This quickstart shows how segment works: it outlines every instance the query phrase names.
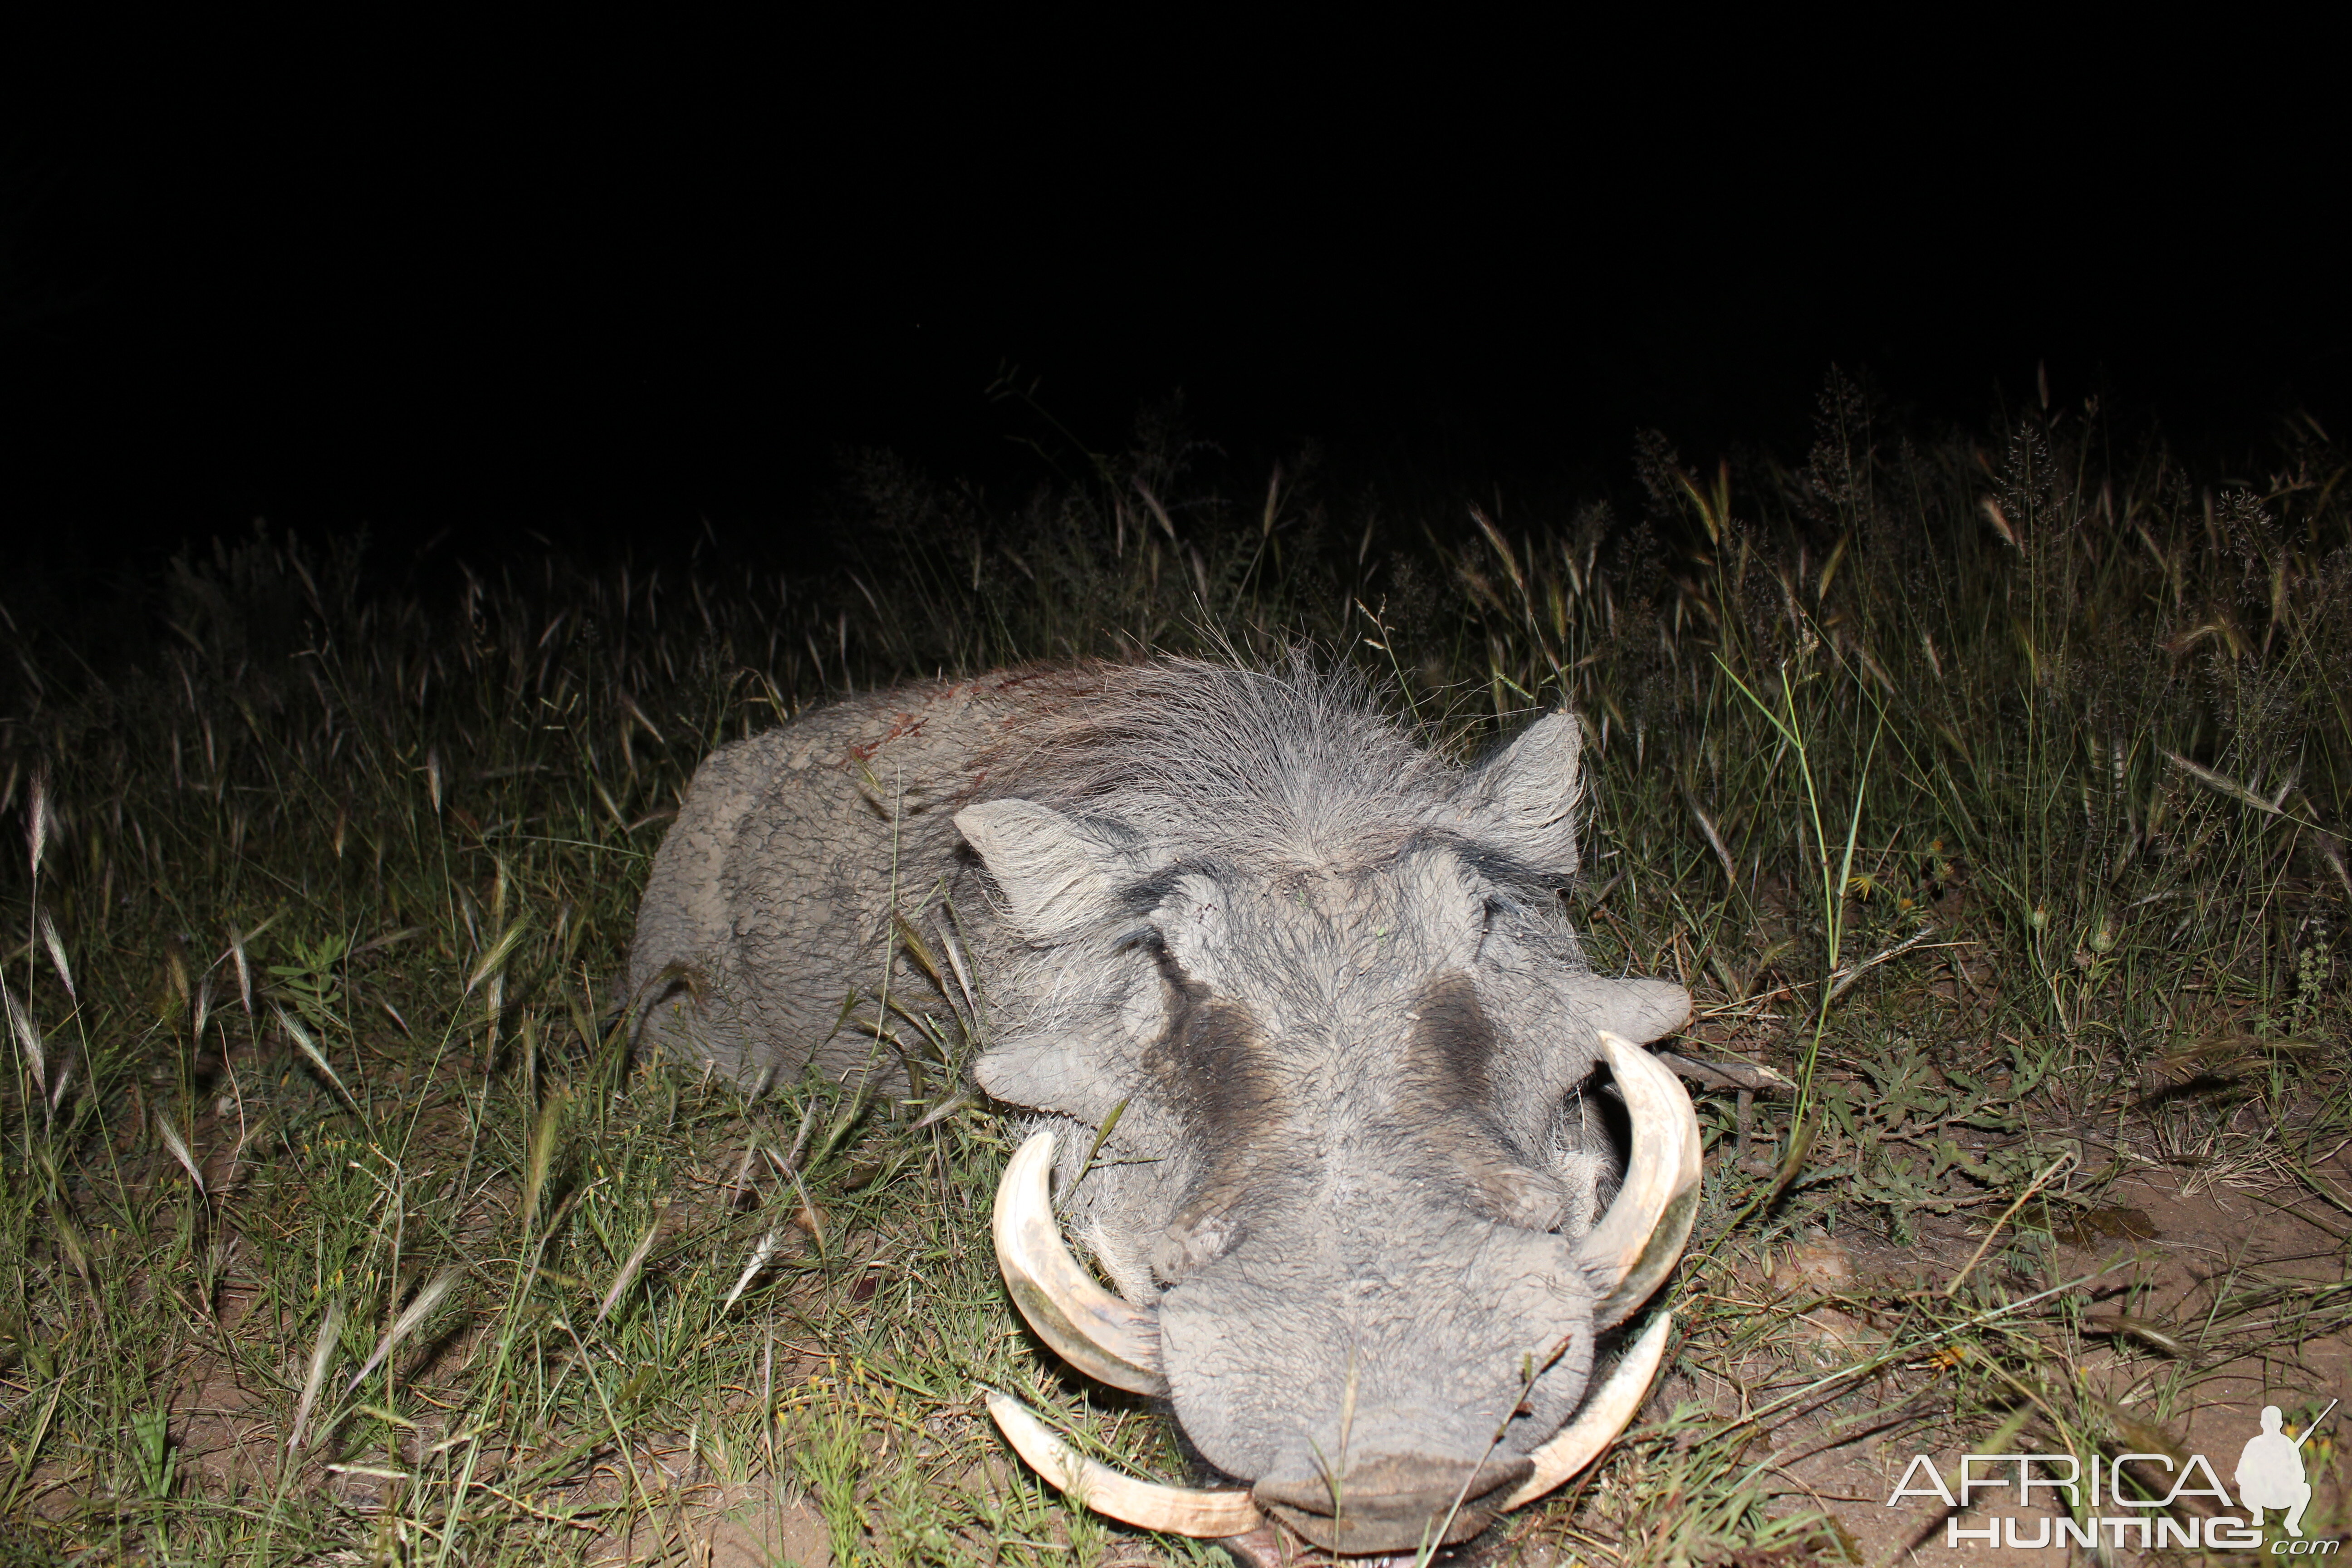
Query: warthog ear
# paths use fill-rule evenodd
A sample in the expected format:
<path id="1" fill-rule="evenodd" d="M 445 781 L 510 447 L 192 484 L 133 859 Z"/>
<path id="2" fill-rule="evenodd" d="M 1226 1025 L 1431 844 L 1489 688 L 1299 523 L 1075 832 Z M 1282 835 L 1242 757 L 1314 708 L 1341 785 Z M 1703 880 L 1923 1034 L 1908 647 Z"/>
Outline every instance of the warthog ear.
<path id="1" fill-rule="evenodd" d="M 1099 916 L 1115 884 L 1121 857 L 1082 826 L 1051 808 L 1024 799 L 1005 798 L 971 806 L 955 815 L 955 825 L 979 855 L 1003 896 L 1004 912 L 1023 935 L 1033 941 L 1051 941 Z"/>
<path id="2" fill-rule="evenodd" d="M 1486 761 L 1467 779 L 1460 806 L 1467 826 L 1480 837 L 1544 872 L 1568 876 L 1577 868 L 1576 813 L 1581 795 L 1580 760 L 1582 736 L 1579 720 L 1560 710 L 1539 719 L 1500 752 Z"/>

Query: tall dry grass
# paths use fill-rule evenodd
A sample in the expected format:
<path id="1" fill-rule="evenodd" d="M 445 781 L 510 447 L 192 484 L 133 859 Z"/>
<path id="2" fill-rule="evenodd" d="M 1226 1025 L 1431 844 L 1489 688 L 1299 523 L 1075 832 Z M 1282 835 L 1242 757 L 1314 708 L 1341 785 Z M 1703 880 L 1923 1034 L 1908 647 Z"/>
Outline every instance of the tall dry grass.
<path id="1" fill-rule="evenodd" d="M 1910 1237 L 1927 1215 L 2009 1208 L 1947 1300 L 1883 1303 L 1894 1345 L 1973 1345 L 1923 1422 L 2008 1408 L 2001 1377 L 2065 1380 L 1983 1317 L 2052 1268 L 2054 1230 L 2098 1203 L 2097 1168 L 2166 1150 L 2330 1192 L 2314 1162 L 2347 1117 L 2336 943 L 2351 892 L 2343 843 L 2352 736 L 2352 514 L 2342 449 L 2308 423 L 2288 426 L 2256 474 L 2198 474 L 2089 409 L 2023 410 L 1983 431 L 1922 438 L 1833 377 L 1806 461 L 1691 462 L 1644 437 L 1623 495 L 1554 510 L 1359 484 L 1306 463 L 1238 478 L 1165 424 L 1008 504 L 877 456 L 856 464 L 837 504 L 838 568 L 786 577 L 706 540 L 658 563 L 536 555 L 451 563 L 385 587 L 365 546 L 260 533 L 173 559 L 139 616 L 90 626 L 24 604 L 0 688 L 0 806 L 25 832 L 0 871 L 12 1059 L 0 1135 L 0 1503 L 24 1549 L 202 1561 L 541 1562 L 682 1544 L 722 1504 L 772 1531 L 805 1507 L 836 1560 L 957 1562 L 1125 1550 L 998 1455 L 968 1397 L 973 1377 L 1026 1387 L 1132 1465 L 1181 1469 L 1144 1410 L 1087 1404 L 1012 1336 L 979 1238 L 1002 1138 L 953 1081 L 979 1025 L 943 991 L 924 1015 L 949 1081 L 922 1102 L 874 1107 L 810 1082 L 761 1103 L 628 1059 L 611 984 L 649 855 L 702 754 L 850 689 L 1019 661 L 1202 651 L 1259 658 L 1298 640 L 1375 672 L 1433 746 L 1470 752 L 1540 707 L 1567 703 L 1592 724 L 1595 809 L 1580 920 L 1598 962 L 1682 976 L 1701 997 L 1700 1043 L 1778 1068 L 1798 1087 L 1788 1102 L 1713 1094 L 1706 1272 L 1806 1225 Z M 1741 1458 L 1745 1438 L 1691 1409 L 1636 1434 L 1618 1486 L 1521 1524 L 1519 1539 L 1667 1562 L 1829 1539 Z M 1714 1299 L 1694 1332 L 1715 1346 L 1758 1346 L 1776 1320 Z M 2052 1418 L 2099 1441 L 2095 1402 L 2049 1394 Z M 2294 1332 L 2329 1331 L 2345 1300 L 2300 1297 Z M 2082 1306 L 2053 1298 L 2053 1333 L 2080 1332 Z M 2216 1302 L 2224 1327 L 2276 1300 Z"/>

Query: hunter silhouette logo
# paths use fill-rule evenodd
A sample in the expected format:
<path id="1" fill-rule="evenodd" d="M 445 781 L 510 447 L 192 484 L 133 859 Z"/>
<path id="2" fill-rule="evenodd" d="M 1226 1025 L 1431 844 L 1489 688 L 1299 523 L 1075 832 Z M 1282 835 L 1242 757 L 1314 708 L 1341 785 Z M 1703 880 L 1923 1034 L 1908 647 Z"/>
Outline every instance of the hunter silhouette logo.
<path id="1" fill-rule="evenodd" d="M 2305 1471 L 2303 1446 L 2336 1406 L 2334 1400 L 2296 1436 L 2286 1436 L 2280 1406 L 2263 1407 L 2260 1432 L 2245 1444 L 2233 1477 L 2246 1517 L 2206 1511 L 2176 1518 L 2169 1510 L 2177 1499 L 2201 1496 L 2231 1508 L 2232 1499 L 2206 1457 L 2142 1453 L 2082 1458 L 2070 1454 L 1964 1454 L 1955 1487 L 1948 1487 L 1929 1456 L 1915 1455 L 1884 1506 L 1897 1507 L 1905 1498 L 1936 1498 L 1947 1506 L 1946 1545 L 1954 1548 L 1978 1543 L 2016 1549 L 2164 1549 L 2260 1551 L 2263 1510 L 2280 1510 L 2290 1539 L 2271 1542 L 2272 1555 L 2326 1555 L 2338 1549 L 2337 1540 L 2303 1540 L 2302 1520 L 2313 1489 Z M 1972 1505 L 2003 1501 L 2030 1510 L 2040 1490 L 2051 1513 L 1983 1515 L 1971 1527 L 1962 1521 Z M 2170 1476 L 2170 1489 L 2161 1496 L 2141 1495 L 2141 1482 L 2158 1472 Z"/>
<path id="2" fill-rule="evenodd" d="M 2302 1537 L 2301 1517 L 2311 1498 L 2311 1489 L 2304 1471 L 2301 1448 L 2336 1404 L 2333 1399 L 2326 1411 L 2307 1426 L 2300 1437 L 2290 1439 L 2282 1432 L 2283 1412 L 2277 1405 L 2266 1405 L 2261 1413 L 2262 1433 L 2246 1443 L 2234 1477 L 2240 1489 L 2240 1500 L 2248 1510 L 2250 1527 L 2260 1528 L 2263 1508 L 2288 1510 L 2284 1524 L 2293 1537 Z"/>

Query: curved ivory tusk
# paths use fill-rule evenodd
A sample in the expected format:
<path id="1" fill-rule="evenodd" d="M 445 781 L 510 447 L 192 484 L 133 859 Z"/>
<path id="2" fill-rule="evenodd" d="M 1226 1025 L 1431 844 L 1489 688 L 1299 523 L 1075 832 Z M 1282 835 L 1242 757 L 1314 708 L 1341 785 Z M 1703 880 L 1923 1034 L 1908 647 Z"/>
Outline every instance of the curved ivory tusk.
<path id="1" fill-rule="evenodd" d="M 1047 1481 L 1078 1496 L 1091 1510 L 1136 1527 L 1198 1538 L 1216 1538 L 1241 1534 L 1265 1522 L 1249 1491 L 1193 1489 L 1153 1483 L 1123 1475 L 1073 1450 L 1017 1399 L 994 1389 L 984 1389 L 989 1412 L 1011 1446 Z"/>
<path id="2" fill-rule="evenodd" d="M 993 1236 L 1000 1268 L 1014 1303 L 1040 1338 L 1076 1369 L 1111 1385 L 1147 1395 L 1166 1394 L 1156 1313 L 1128 1303 L 1098 1285 L 1069 1253 L 1050 1205 L 1049 1180 L 1055 1159 L 1055 1140 L 1051 1131 L 1038 1131 L 1022 1145 L 1005 1169 L 993 1203 Z"/>
<path id="3" fill-rule="evenodd" d="M 1604 1030 L 1597 1036 L 1629 1111 L 1633 1129 L 1632 1156 L 1623 1186 L 1601 1221 L 1577 1247 L 1575 1258 L 1601 1296 L 1592 1313 L 1595 1331 L 1605 1331 L 1625 1321 L 1647 1299 L 1678 1262 L 1695 1218 L 1701 1174 L 1701 1136 L 1693 1104 L 1675 1075 L 1633 1042 Z"/>
<path id="4" fill-rule="evenodd" d="M 1663 1310 L 1625 1352 L 1570 1424 L 1529 1454 L 1535 1471 L 1501 1504 L 1503 1510 L 1516 1510 L 1553 1489 L 1585 1468 L 1615 1440 L 1642 1404 L 1662 1360 L 1672 1322 L 1672 1310 Z"/>

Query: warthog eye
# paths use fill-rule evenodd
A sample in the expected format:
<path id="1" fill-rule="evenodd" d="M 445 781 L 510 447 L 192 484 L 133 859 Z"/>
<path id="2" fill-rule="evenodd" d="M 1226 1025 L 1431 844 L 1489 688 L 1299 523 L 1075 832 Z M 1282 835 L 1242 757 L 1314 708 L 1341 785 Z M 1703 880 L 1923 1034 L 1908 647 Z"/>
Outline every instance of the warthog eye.
<path id="1" fill-rule="evenodd" d="M 1488 956 L 1490 944 L 1499 940 L 1524 939 L 1529 914 L 1528 905 L 1506 893 L 1489 892 L 1481 903 L 1481 926 L 1475 957 L 1481 961 Z"/>
<path id="2" fill-rule="evenodd" d="M 1180 991 L 1184 991 L 1193 983 L 1171 951 L 1164 933 L 1157 926 L 1147 926 L 1131 932 L 1118 942 L 1118 948 L 1139 950 L 1150 958 L 1171 985 Z"/>

